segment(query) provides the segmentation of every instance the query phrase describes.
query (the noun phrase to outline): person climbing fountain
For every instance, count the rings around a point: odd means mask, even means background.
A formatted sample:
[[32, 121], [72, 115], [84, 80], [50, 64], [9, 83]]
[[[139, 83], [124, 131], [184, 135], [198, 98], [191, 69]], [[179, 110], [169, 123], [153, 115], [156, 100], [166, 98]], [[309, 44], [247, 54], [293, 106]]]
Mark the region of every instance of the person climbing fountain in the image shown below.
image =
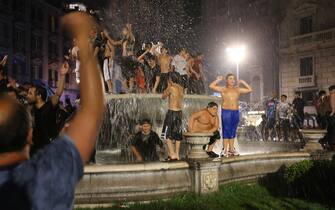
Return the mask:
[[[168, 111], [165, 118], [162, 133], [166, 138], [166, 142], [168, 149], [168, 154], [169, 156], [167, 160], [170, 161], [176, 161], [180, 159], [179, 153], [180, 149], [180, 143], [183, 138], [182, 133], [182, 122], [183, 92], [183, 88], [180, 84], [180, 78], [179, 74], [175, 72], [169, 73], [168, 87], [164, 92], [162, 96], [163, 99], [168, 99]], [[175, 148], [173, 145], [173, 141], [175, 141]]]
[[188, 128], [189, 132], [194, 133], [202, 133], [204, 132], [213, 133], [213, 135], [210, 139], [210, 141], [208, 145], [204, 145], [204, 149], [205, 149], [209, 157], [214, 158], [219, 157], [219, 155], [218, 155], [212, 151], [214, 146], [215, 146], [216, 141], [221, 139], [220, 133], [218, 130], [220, 125], [219, 124], [219, 118], [217, 113], [218, 111], [218, 104], [214, 102], [209, 102], [211, 103], [208, 103], [207, 107], [203, 109], [192, 114], [189, 119]]
[[[252, 87], [242, 80], [238, 80], [238, 86], [235, 86], [235, 76], [232, 74], [228, 74], [226, 77], [226, 86], [223, 87], [218, 85], [221, 81], [225, 80], [223, 76], [218, 76], [216, 80], [209, 85], [210, 89], [221, 93], [222, 99], [222, 105], [221, 103], [222, 109], [221, 115], [222, 125], [222, 130], [224, 142], [224, 156], [226, 157], [230, 156], [239, 155], [234, 147], [234, 140], [236, 136], [236, 133], [239, 122], [239, 100], [240, 94], [244, 94], [252, 92]], [[240, 87], [241, 83], [244, 87]]]

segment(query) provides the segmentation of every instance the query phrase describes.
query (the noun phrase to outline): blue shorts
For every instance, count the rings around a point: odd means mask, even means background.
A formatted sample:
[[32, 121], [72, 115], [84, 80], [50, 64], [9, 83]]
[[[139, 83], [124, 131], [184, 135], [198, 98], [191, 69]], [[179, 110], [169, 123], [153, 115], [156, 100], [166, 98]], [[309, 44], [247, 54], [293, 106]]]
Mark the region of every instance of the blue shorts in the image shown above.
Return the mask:
[[228, 110], [222, 109], [221, 116], [222, 124], [222, 128], [223, 138], [226, 139], [232, 139], [236, 137], [236, 133], [239, 122], [239, 110]]

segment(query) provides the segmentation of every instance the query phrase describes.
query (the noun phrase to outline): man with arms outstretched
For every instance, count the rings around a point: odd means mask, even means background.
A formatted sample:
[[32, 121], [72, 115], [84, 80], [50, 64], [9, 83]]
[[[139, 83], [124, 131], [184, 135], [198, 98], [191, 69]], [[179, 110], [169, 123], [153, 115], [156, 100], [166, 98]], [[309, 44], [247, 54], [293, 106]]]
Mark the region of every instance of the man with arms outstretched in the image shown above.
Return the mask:
[[194, 133], [204, 132], [213, 133], [213, 135], [210, 139], [209, 146], [205, 145], [207, 148], [207, 154], [212, 158], [218, 157], [218, 155], [212, 151], [215, 144], [216, 140], [220, 139], [220, 132], [218, 131], [219, 127], [219, 118], [217, 113], [218, 111], [218, 106], [219, 105], [214, 102], [210, 102], [207, 106], [206, 108], [192, 114], [189, 119], [188, 128], [189, 132]]
[[[162, 98], [164, 99], [168, 98], [168, 106], [169, 108], [164, 121], [163, 129], [163, 133], [165, 133], [166, 141], [168, 148], [169, 157], [169, 161], [175, 161], [180, 159], [179, 153], [180, 147], [180, 142], [182, 139], [182, 115], [183, 93], [183, 88], [180, 84], [180, 78], [179, 74], [175, 72], [171, 72], [169, 75], [168, 85], [167, 89], [163, 92]], [[173, 142], [175, 140], [175, 147], [174, 149]]]
[[66, 15], [63, 19], [63, 23], [71, 30], [78, 42], [78, 46], [81, 50], [80, 63], [81, 61], [80, 69], [81, 81], [80, 86], [81, 102], [81, 106], [77, 113], [71, 121], [68, 128], [65, 129], [65, 133], [60, 136], [52, 143], [42, 149], [30, 160], [29, 151], [32, 144], [32, 123], [30, 115], [23, 106], [11, 99], [0, 97], [0, 197], [1, 209], [7, 209], [24, 210], [28, 209], [41, 210], [57, 209], [68, 210], [73, 209], [73, 204], [76, 184], [82, 177], [84, 172], [83, 169], [84, 164], [89, 158], [94, 147], [103, 117], [105, 105], [101, 74], [98, 68], [98, 64], [88, 39], [90, 31], [93, 25], [92, 18], [82, 13], [77, 12]]
[[[230, 155], [238, 155], [234, 147], [234, 140], [236, 136], [236, 133], [239, 122], [239, 100], [240, 94], [244, 94], [252, 92], [252, 89], [245, 81], [241, 80], [238, 81], [238, 86], [235, 86], [235, 76], [232, 74], [228, 74], [226, 77], [226, 86], [223, 87], [218, 85], [220, 82], [224, 80], [224, 76], [218, 76], [216, 80], [211, 83], [209, 87], [213, 90], [221, 93], [222, 101], [222, 105], [221, 103], [222, 109], [221, 115], [222, 125], [222, 130], [224, 141], [224, 156], [228, 157]], [[239, 87], [241, 83], [245, 87]]]

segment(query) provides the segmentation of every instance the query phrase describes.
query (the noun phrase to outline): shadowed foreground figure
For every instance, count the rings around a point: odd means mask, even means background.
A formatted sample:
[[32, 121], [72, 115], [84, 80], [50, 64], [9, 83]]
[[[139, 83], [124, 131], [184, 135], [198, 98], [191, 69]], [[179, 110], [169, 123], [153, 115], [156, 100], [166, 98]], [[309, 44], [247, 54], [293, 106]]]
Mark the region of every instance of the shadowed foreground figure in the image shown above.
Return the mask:
[[76, 183], [80, 180], [83, 175], [83, 163], [87, 161], [95, 144], [97, 135], [101, 124], [104, 108], [104, 99], [102, 83], [102, 79], [97, 67], [98, 65], [88, 40], [89, 33], [94, 24], [90, 17], [81, 13], [72, 13], [63, 17], [63, 21], [77, 39], [78, 46], [81, 50], [80, 63], [81, 61], [80, 69], [81, 81], [80, 85], [81, 99], [81, 107], [62, 136], [57, 137], [55, 141], [41, 149], [31, 160], [29, 156], [29, 152], [32, 145], [32, 125], [30, 115], [24, 107], [14, 100], [9, 98], [0, 98], [0, 203], [1, 209], [12, 209], [19, 210], [23, 209], [46, 210], [56, 209], [59, 210], [68, 210], [73, 209], [73, 202]]

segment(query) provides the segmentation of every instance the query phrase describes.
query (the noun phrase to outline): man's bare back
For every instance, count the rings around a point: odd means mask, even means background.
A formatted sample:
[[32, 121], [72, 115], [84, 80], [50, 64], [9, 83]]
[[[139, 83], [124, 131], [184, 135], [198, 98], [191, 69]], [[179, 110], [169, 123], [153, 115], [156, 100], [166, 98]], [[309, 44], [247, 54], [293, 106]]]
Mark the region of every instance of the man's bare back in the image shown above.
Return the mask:
[[164, 91], [163, 95], [163, 99], [168, 98], [168, 104], [169, 110], [177, 111], [181, 111], [182, 110], [183, 94], [183, 88], [179, 85], [174, 83], [174, 84], [169, 85], [167, 89]]

